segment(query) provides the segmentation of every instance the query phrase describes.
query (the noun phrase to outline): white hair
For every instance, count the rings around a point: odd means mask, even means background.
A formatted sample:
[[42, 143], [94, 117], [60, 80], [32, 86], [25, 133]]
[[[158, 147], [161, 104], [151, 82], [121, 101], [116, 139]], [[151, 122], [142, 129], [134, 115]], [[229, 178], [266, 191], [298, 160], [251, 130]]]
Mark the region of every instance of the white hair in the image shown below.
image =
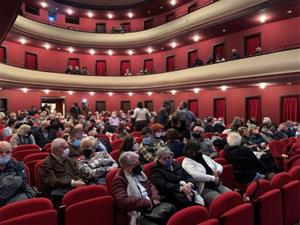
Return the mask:
[[51, 152], [55, 152], [57, 150], [61, 148], [64, 148], [66, 142], [65, 139], [59, 138], [57, 138], [53, 140], [51, 144]]
[[239, 133], [235, 132], [230, 132], [227, 137], [227, 142], [229, 146], [240, 146], [241, 144], [241, 137]]
[[131, 165], [132, 165], [132, 161], [136, 158], [137, 160], [139, 157], [139, 155], [137, 153], [129, 151], [125, 152], [124, 152], [120, 155], [119, 160], [120, 166], [123, 168], [125, 168]]

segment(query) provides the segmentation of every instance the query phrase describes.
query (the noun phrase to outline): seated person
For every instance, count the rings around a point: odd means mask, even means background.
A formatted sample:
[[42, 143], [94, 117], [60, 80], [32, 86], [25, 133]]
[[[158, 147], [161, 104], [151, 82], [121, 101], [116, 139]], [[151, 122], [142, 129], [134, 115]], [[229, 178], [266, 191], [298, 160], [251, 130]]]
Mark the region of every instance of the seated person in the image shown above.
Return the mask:
[[191, 175], [190, 175], [175, 161], [173, 161], [173, 154], [167, 147], [163, 147], [158, 150], [157, 155], [156, 162], [152, 168], [152, 181], [159, 191], [161, 195], [166, 196], [166, 201], [172, 203], [180, 209], [186, 207], [196, 204], [204, 205], [204, 201], [197, 191], [196, 182]]
[[227, 138], [227, 144], [224, 149], [225, 153], [225, 157], [228, 162], [232, 165], [234, 170], [234, 174], [238, 182], [242, 184], [248, 184], [255, 180], [261, 179], [267, 176], [269, 172], [267, 167], [257, 158], [250, 148], [241, 145], [241, 136], [236, 132], [230, 132]]
[[184, 151], [185, 158], [182, 163], [182, 167], [194, 178], [197, 183], [198, 189], [199, 194], [204, 198], [206, 205], [210, 205], [211, 202], [217, 197], [223, 193], [231, 191], [231, 190], [220, 183], [220, 176], [223, 171], [223, 167], [207, 156], [203, 155], [201, 151], [201, 146], [199, 142], [195, 140], [190, 140], [186, 145]]
[[15, 129], [17, 124], [17, 120], [13, 119], [9, 119], [7, 123], [5, 128], [3, 130], [2, 137], [3, 139], [9, 136], [14, 134], [16, 130]]
[[222, 117], [218, 118], [217, 122], [214, 124], [213, 128], [214, 132], [216, 132], [220, 134], [226, 129], [224, 121], [224, 119], [225, 118]]
[[134, 152], [138, 154], [139, 152], [139, 145], [135, 139], [135, 138], [130, 135], [125, 138], [123, 143], [120, 148], [119, 152], [119, 156], [124, 152], [130, 151]]
[[197, 66], [202, 66], [204, 64], [202, 60], [197, 57], [194, 64], [195, 68]]
[[115, 134], [116, 139], [125, 139], [128, 135], [129, 137], [129, 133], [126, 130], [126, 123], [125, 121], [121, 121], [119, 124], [119, 125]]
[[282, 123], [280, 124], [279, 125], [276, 132], [274, 133], [273, 138], [274, 140], [278, 140], [282, 139], [287, 138], [289, 137], [287, 125], [286, 127], [286, 123]]
[[94, 130], [89, 131], [88, 136], [91, 136], [95, 138], [97, 143], [96, 146], [95, 152], [99, 152], [104, 151], [109, 152], [107, 153], [111, 152], [111, 145], [109, 140], [105, 138], [99, 138], [99, 136], [97, 132], [93, 129]]
[[257, 47], [255, 51], [255, 55], [261, 55], [262, 53], [262, 48], [261, 47]]
[[87, 67], [83, 67], [81, 73], [81, 75], [89, 75], [89, 71], [88, 71]]
[[23, 163], [11, 159], [12, 148], [9, 142], [1, 141], [0, 144], [0, 207], [5, 205], [11, 203], [31, 198], [35, 197], [36, 193], [32, 189], [32, 188], [27, 185], [26, 180], [26, 175], [24, 169]]
[[68, 145], [65, 139], [57, 138], [52, 141], [51, 147], [51, 153], [43, 162], [41, 166], [39, 171], [41, 192], [47, 196], [50, 196], [55, 206], [58, 207], [64, 195], [73, 188], [85, 186], [85, 182], [81, 179], [75, 162], [68, 157], [69, 153]]
[[185, 144], [178, 139], [180, 139], [180, 135], [178, 131], [176, 130], [177, 129], [171, 128], [169, 129], [168, 129], [166, 134], [167, 138], [168, 142], [167, 140], [166, 146], [173, 152], [175, 158], [176, 158], [183, 155], [183, 149]]
[[152, 130], [150, 128], [146, 127], [144, 128], [143, 128], [141, 132], [143, 139], [142, 138], [142, 143], [140, 144], [139, 153], [140, 154], [142, 163], [147, 163], [155, 160], [157, 150], [164, 145], [163, 141], [159, 139], [155, 139], [152, 134]]
[[80, 75], [81, 75], [81, 71], [79, 67], [80, 66], [75, 66], [75, 69], [73, 70], [73, 74]]
[[67, 69], [65, 71], [66, 74], [73, 74], [74, 73], [73, 66], [71, 65], [69, 65]]
[[[115, 208], [116, 206], [115, 224], [124, 225], [137, 224], [137, 222], [145, 211], [150, 210], [150, 211], [156, 206], [160, 204], [160, 197], [158, 192], [156, 188], [148, 179], [146, 175], [142, 172], [142, 168], [139, 162], [139, 155], [133, 152], [124, 152], [120, 155], [119, 160], [121, 167], [121, 171], [117, 174], [113, 180], [112, 185], [112, 194], [114, 198]], [[142, 225], [147, 221], [140, 221]]]
[[206, 64], [214, 64], [215, 62], [215, 61], [211, 55], [209, 55], [208, 60], [207, 59]]
[[124, 76], [131, 76], [132, 74], [128, 68], [127, 68], [124, 74]]
[[29, 126], [30, 125], [24, 124], [20, 126], [17, 131], [12, 137], [10, 141], [12, 148], [14, 148], [20, 145], [31, 144], [36, 144], [34, 136], [31, 133], [31, 127]]
[[54, 129], [50, 129], [49, 123], [47, 120], [43, 120], [40, 124], [39, 126], [35, 127], [32, 129], [34, 138], [35, 138], [36, 144], [40, 146], [42, 149], [45, 145], [46, 144], [52, 142], [56, 137], [57, 130], [56, 132]]
[[95, 152], [97, 144], [96, 138], [90, 136], [85, 138], [81, 142], [81, 151], [83, 155], [80, 158], [77, 162], [79, 172], [86, 184], [105, 184], [105, 176], [111, 169], [118, 168], [118, 165], [113, 158], [109, 155], [107, 151]]
[[223, 57], [221, 57], [217, 56], [216, 59], [216, 63], [226, 62], [225, 61], [227, 60]]
[[231, 60], [235, 60], [240, 58], [240, 57], [236, 49], [232, 49], [232, 51]]
[[81, 154], [80, 150], [80, 146], [81, 140], [83, 136], [83, 134], [82, 129], [78, 128], [74, 128], [74, 129], [70, 131], [70, 134], [67, 141], [69, 152], [70, 150], [69, 157], [72, 158], [77, 158]]

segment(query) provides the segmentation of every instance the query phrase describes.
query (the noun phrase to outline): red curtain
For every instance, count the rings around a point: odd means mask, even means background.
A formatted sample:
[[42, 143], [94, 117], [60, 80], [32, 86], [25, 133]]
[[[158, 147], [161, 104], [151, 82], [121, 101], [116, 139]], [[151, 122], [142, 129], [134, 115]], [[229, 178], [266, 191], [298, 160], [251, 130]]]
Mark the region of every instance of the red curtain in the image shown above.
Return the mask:
[[73, 69], [75, 66], [79, 66], [79, 59], [75, 58], [69, 58], [68, 61], [68, 65], [72, 65]]
[[193, 112], [195, 115], [196, 116], [198, 116], [198, 101], [196, 100], [189, 100], [188, 102], [189, 106], [189, 110]]
[[124, 27], [125, 32], [130, 32], [130, 23], [124, 23], [120, 25], [123, 27]]
[[225, 120], [226, 116], [226, 100], [224, 99], [215, 99], [214, 102], [214, 117], [218, 118], [223, 117]]
[[101, 76], [106, 75], [106, 61], [96, 61], [96, 75], [100, 75]]
[[147, 69], [149, 73], [154, 73], [154, 64], [153, 59], [147, 59], [149, 60], [145, 60], [144, 63], [144, 70]]
[[121, 61], [121, 75], [124, 75], [126, 72], [128, 68], [131, 73], [130, 66], [130, 61]]
[[250, 119], [251, 117], [255, 117], [257, 122], [260, 122], [261, 120], [261, 105], [260, 101], [261, 101], [259, 97], [254, 97], [256, 98], [248, 98], [247, 101], [247, 119]]
[[193, 67], [195, 66], [195, 62], [197, 58], [198, 54], [197, 55], [197, 50], [193, 51], [188, 52], [188, 62], [189, 66], [188, 64], [189, 67]]
[[167, 56], [166, 63], [166, 69], [167, 73], [169, 71], [171, 71], [175, 70], [175, 56], [169, 56], [168, 58]]
[[6, 48], [2, 46], [0, 46], [0, 62], [6, 62]]
[[221, 59], [224, 57], [225, 59], [225, 45], [223, 42], [222, 44], [216, 45], [214, 46], [214, 50], [213, 55], [214, 59], [217, 59], [217, 56], [220, 60]]
[[25, 56], [25, 68], [28, 69], [36, 70], [37, 68], [37, 56], [36, 54], [26, 53]]
[[253, 36], [246, 38], [246, 56], [250, 56], [254, 55], [257, 47], [260, 47], [260, 39], [259, 35], [254, 35], [256, 36]]
[[298, 112], [299, 107], [298, 103], [299, 101], [297, 96], [289, 96], [287, 97], [283, 97], [282, 100], [282, 121], [284, 122], [288, 120], [297, 121], [298, 121], [299, 117], [299, 110]]

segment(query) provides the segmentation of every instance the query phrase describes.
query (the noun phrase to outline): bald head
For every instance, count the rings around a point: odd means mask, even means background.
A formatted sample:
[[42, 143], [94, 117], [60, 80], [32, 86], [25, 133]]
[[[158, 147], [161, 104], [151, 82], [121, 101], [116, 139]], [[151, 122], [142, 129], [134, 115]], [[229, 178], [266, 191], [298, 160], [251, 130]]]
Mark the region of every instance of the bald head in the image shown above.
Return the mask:
[[12, 147], [10, 143], [5, 141], [1, 141], [0, 144], [0, 157], [12, 156], [11, 155], [12, 151]]
[[57, 139], [54, 139], [51, 145], [51, 152], [56, 155], [59, 156], [61, 156], [64, 150], [64, 149], [68, 147], [67, 143], [64, 139], [60, 138], [55, 138]]

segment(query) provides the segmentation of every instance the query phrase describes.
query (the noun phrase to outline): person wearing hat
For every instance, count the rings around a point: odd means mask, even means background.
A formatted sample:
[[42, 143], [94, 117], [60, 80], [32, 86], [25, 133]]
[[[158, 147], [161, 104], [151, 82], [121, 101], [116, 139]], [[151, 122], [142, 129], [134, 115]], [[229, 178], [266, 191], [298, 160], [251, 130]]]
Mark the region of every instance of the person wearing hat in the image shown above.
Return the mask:
[[177, 162], [173, 160], [173, 152], [166, 147], [161, 147], [157, 152], [156, 162], [152, 168], [152, 182], [157, 188], [160, 194], [161, 195], [166, 197], [166, 201], [174, 204], [178, 209], [182, 208], [197, 204], [204, 205], [204, 201], [202, 197], [197, 192], [196, 182], [193, 177], [186, 172]]

